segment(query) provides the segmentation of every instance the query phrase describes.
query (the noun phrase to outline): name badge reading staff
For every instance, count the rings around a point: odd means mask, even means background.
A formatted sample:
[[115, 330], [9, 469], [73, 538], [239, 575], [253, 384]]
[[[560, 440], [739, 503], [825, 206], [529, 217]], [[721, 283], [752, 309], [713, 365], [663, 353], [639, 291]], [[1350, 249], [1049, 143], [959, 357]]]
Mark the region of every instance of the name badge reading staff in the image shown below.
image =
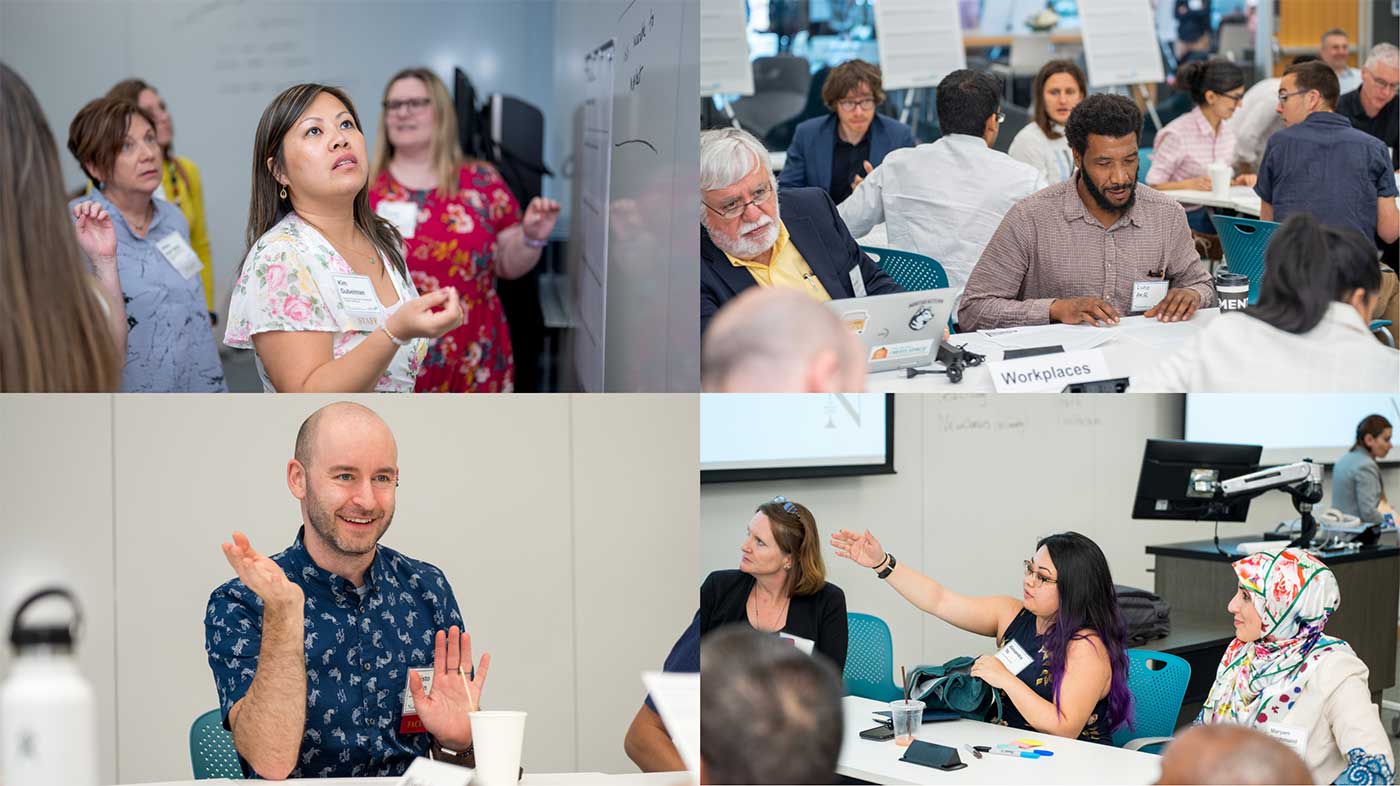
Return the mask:
[[333, 274], [336, 290], [342, 306], [349, 316], [356, 329], [366, 331], [376, 330], [380, 323], [384, 310], [374, 289], [373, 284], [368, 276], [357, 274]]

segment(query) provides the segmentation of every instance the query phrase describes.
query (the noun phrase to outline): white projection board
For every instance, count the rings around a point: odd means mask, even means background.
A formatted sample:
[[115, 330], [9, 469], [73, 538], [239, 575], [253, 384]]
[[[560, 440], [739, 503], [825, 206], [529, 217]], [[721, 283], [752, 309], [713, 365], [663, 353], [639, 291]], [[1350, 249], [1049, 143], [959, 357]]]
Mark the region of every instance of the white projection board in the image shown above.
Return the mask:
[[893, 473], [893, 406], [886, 394], [761, 395], [707, 394], [701, 396], [700, 462], [703, 482], [861, 474]]
[[747, 96], [754, 94], [753, 76], [746, 30], [745, 0], [700, 0], [700, 95], [704, 97], [720, 94], [737, 94]]
[[1165, 77], [1157, 36], [1153, 9], [1147, 0], [1079, 0], [1079, 10], [1089, 86], [1093, 88], [1119, 85], [1152, 84], [1164, 81]]
[[[1400, 395], [1340, 394], [1322, 396], [1279, 395], [1187, 394], [1185, 410], [1185, 439], [1192, 441], [1255, 444], [1264, 446], [1263, 462], [1284, 463], [1309, 458], [1318, 462], [1333, 463], [1353, 445], [1356, 424], [1369, 414], [1381, 414], [1393, 424], [1400, 424]], [[1392, 451], [1386, 462], [1400, 463], [1400, 451]]]
[[950, 72], [967, 67], [957, 0], [877, 0], [874, 5], [875, 22], [883, 86], [886, 90], [935, 86]]

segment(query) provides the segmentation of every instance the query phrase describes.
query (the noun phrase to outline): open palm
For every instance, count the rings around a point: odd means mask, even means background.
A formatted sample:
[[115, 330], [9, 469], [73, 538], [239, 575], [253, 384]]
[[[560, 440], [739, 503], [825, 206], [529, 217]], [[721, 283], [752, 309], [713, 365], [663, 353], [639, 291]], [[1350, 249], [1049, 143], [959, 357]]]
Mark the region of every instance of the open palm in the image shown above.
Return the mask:
[[832, 534], [830, 543], [836, 550], [837, 556], [848, 558], [864, 567], [873, 568], [882, 562], [885, 557], [885, 552], [876, 538], [867, 530], [860, 534], [844, 529]]
[[409, 687], [416, 711], [426, 730], [444, 747], [459, 752], [471, 745], [472, 736], [469, 712], [479, 709], [480, 696], [489, 671], [490, 655], [484, 654], [471, 679], [467, 680], [462, 674], [473, 672], [471, 636], [454, 625], [446, 633], [438, 631], [435, 638], [433, 672], [430, 692], [424, 692], [422, 679], [415, 670], [409, 672]]
[[233, 543], [223, 543], [222, 548], [224, 555], [239, 577], [266, 605], [273, 605], [285, 608], [301, 607], [304, 597], [301, 587], [290, 580], [280, 565], [252, 548], [246, 535], [241, 532], [233, 532]]

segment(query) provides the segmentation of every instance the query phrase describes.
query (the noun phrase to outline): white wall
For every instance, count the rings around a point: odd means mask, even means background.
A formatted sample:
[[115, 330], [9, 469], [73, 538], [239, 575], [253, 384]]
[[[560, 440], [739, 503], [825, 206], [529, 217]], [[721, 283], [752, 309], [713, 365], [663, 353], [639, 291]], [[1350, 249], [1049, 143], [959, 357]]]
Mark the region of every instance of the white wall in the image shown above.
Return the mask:
[[[620, 742], [644, 694], [639, 672], [659, 666], [695, 605], [697, 408], [693, 397], [501, 397], [365, 398], [397, 434], [402, 475], [397, 515], [384, 544], [440, 566], [451, 581], [477, 648], [494, 655], [485, 703], [530, 711], [523, 762], [528, 771], [633, 771]], [[218, 704], [203, 649], [203, 612], [210, 590], [233, 575], [217, 548], [233, 529], [244, 530], [259, 549], [272, 554], [290, 542], [299, 523], [298, 507], [285, 487], [284, 470], [298, 424], [328, 397], [239, 397], [235, 407], [219, 396], [10, 397], [0, 412], [5, 496], [26, 526], [0, 530], [0, 609], [10, 610], [22, 590], [52, 580], [75, 584], [92, 619], [81, 649], [83, 669], [100, 694], [103, 782], [143, 782], [188, 778], [187, 730], [194, 716]]]
[[[1145, 546], [1211, 538], [1210, 523], [1133, 521], [1130, 513], [1146, 438], [1181, 438], [1182, 397], [1173, 395], [1085, 396], [897, 396], [895, 407], [895, 475], [847, 478], [708, 484], [701, 488], [701, 573], [736, 566], [743, 530], [757, 504], [779, 493], [811, 507], [825, 541], [833, 530], [868, 528], [898, 560], [929, 574], [961, 593], [1018, 595], [1023, 560], [1031, 556], [1038, 536], [1073, 529], [1095, 539], [1108, 559], [1117, 583], [1152, 589], [1151, 558]], [[915, 609], [866, 569], [838, 557], [827, 545], [824, 550], [831, 580], [845, 591], [849, 610], [882, 616], [892, 629], [896, 667], [942, 662], [954, 656], [992, 652], [992, 641], [959, 630]], [[1247, 523], [1220, 525], [1221, 537], [1256, 533], [1297, 515], [1285, 494], [1271, 494], [1253, 501]], [[1400, 489], [1400, 469], [1386, 469], [1385, 483]]]

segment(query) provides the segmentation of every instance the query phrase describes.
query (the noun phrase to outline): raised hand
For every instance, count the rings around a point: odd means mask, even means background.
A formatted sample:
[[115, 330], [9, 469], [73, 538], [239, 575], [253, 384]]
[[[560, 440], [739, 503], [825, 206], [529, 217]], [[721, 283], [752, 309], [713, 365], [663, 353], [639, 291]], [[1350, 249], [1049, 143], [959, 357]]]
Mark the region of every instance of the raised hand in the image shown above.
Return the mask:
[[409, 671], [409, 688], [417, 713], [425, 728], [443, 746], [459, 753], [472, 744], [472, 733], [469, 712], [477, 710], [490, 665], [490, 654], [483, 654], [472, 679], [468, 680], [465, 675], [472, 672], [471, 636], [454, 625], [445, 632], [439, 630], [435, 636], [432, 686], [430, 693], [425, 693], [422, 680], [416, 671]]
[[75, 230], [79, 244], [84, 252], [96, 265], [115, 264], [117, 243], [115, 230], [110, 215], [97, 201], [88, 200], [73, 206], [72, 213], [75, 220]]
[[252, 548], [246, 535], [241, 532], [233, 532], [233, 544], [226, 542], [222, 544], [223, 553], [240, 578], [264, 603], [265, 607], [274, 607], [281, 610], [292, 610], [301, 611], [304, 597], [301, 587], [290, 580], [280, 566], [272, 560]]
[[877, 539], [867, 530], [860, 534], [844, 529], [832, 534], [830, 543], [836, 550], [837, 556], [847, 558], [864, 567], [873, 568], [885, 560], [885, 552]]
[[402, 339], [417, 338], [437, 338], [461, 325], [464, 319], [460, 297], [455, 287], [445, 286], [440, 289], [427, 293], [405, 303], [389, 317], [388, 326], [393, 335]]
[[545, 240], [554, 227], [560, 211], [560, 205], [556, 201], [541, 197], [535, 197], [528, 204], [521, 222], [524, 234], [527, 239], [537, 242]]

